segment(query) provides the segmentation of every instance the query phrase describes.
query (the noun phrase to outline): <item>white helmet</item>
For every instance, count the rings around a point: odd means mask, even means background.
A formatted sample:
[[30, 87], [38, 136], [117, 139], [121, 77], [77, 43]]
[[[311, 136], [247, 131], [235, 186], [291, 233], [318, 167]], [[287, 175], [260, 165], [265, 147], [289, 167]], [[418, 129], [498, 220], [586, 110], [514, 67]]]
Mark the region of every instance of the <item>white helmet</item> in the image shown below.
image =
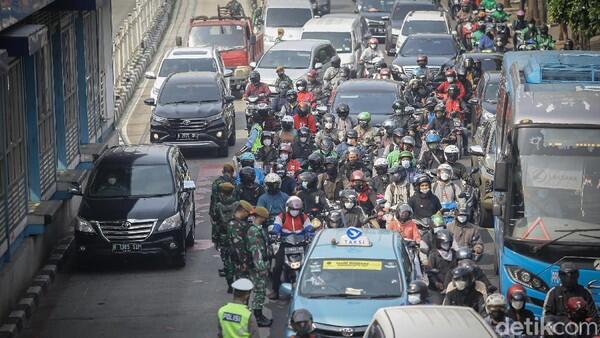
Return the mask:
[[485, 308], [487, 313], [489, 314], [495, 309], [504, 309], [506, 305], [506, 300], [504, 296], [502, 294], [498, 293], [493, 293], [488, 296], [485, 302]]
[[388, 164], [387, 160], [385, 158], [381, 157], [375, 160], [374, 165], [376, 167], [383, 166], [387, 166]]
[[282, 119], [282, 122], [289, 122], [293, 123], [294, 122], [293, 117], [289, 115], [285, 115]]
[[275, 173], [268, 173], [270, 174], [266, 175], [265, 180], [264, 179], [265, 184], [268, 183], [281, 183], [281, 178]]
[[459, 148], [455, 145], [449, 145], [444, 148], [444, 154], [446, 161], [453, 162], [457, 161], [459, 156], [460, 152]]
[[286, 208], [287, 206], [288, 210], [302, 210], [303, 208], [303, 203], [301, 199], [299, 197], [295, 196], [290, 196], [292, 197], [289, 197], [286, 203]]
[[[446, 181], [451, 178], [453, 177], [453, 171], [452, 167], [448, 164], [446, 163], [442, 163], [444, 164], [440, 164], [437, 169], [438, 175], [437, 175], [442, 181]], [[445, 172], [448, 176], [444, 175]]]

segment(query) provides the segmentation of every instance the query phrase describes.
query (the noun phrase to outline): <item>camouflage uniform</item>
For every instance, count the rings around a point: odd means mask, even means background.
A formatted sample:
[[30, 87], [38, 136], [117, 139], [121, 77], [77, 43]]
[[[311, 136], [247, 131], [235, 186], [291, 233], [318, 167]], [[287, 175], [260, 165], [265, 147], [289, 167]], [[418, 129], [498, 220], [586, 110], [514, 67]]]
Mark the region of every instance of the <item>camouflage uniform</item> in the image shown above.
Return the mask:
[[246, 252], [248, 259], [248, 271], [250, 279], [254, 283], [254, 288], [253, 292], [254, 296], [251, 308], [254, 310], [262, 310], [265, 299], [266, 285], [268, 277], [267, 254], [267, 243], [265, 234], [260, 224], [252, 224], [248, 229], [246, 236]]
[[213, 242], [220, 253], [223, 264], [223, 268], [226, 280], [229, 286], [234, 281], [234, 266], [231, 260], [231, 246], [228, 237], [228, 225], [232, 218], [234, 212], [238, 205], [238, 198], [234, 194], [218, 202], [216, 208], [216, 216], [215, 221], [213, 224]]
[[358, 135], [358, 139], [360, 140], [361, 144], [367, 147], [374, 144], [376, 141], [377, 134], [377, 130], [369, 125], [369, 128], [365, 130], [359, 125], [353, 129], [357, 131]]
[[246, 220], [239, 220], [233, 217], [228, 224], [227, 231], [227, 240], [229, 240], [231, 259], [234, 269], [234, 279], [245, 277], [248, 277], [248, 268], [249, 258], [245, 249], [245, 239], [249, 226]]
[[219, 185], [226, 182], [230, 183], [236, 186], [235, 177], [231, 176], [222, 175], [215, 179], [212, 184], [210, 201], [209, 212], [213, 225], [213, 233], [214, 235], [215, 224], [214, 220], [216, 215], [215, 208], [220, 199], [221, 195], [219, 193]]

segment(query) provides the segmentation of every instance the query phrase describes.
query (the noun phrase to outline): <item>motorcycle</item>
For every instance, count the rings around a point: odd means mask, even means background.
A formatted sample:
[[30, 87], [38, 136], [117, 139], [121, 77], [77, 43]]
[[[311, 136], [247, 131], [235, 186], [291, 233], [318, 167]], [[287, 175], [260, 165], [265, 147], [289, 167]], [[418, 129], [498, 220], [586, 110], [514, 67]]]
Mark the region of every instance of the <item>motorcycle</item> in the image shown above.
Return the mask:
[[[286, 236], [282, 240], [279, 236], [276, 240], [284, 249], [284, 259], [283, 274], [284, 282], [290, 282], [293, 288], [298, 280], [298, 279], [304, 258], [306, 249], [310, 241], [310, 236], [303, 234], [291, 234]], [[278, 245], [277, 249], [279, 249]]]
[[328, 113], [328, 107], [325, 105], [318, 105], [312, 110], [312, 114], [315, 120], [316, 126], [317, 124], [317, 129], [320, 130], [322, 129], [322, 124], [321, 122], [325, 114]]
[[477, 27], [477, 25], [476, 25], [471, 22], [467, 21], [460, 24], [459, 25], [459, 29], [456, 30], [459, 32], [459, 37], [462, 44], [465, 48], [467, 50], [472, 50], [473, 46], [471, 40], [472, 34], [476, 31]]
[[468, 180], [463, 181], [464, 191], [460, 193], [458, 197], [464, 200], [463, 207], [468, 208], [466, 209], [470, 210], [469, 216], [469, 220], [475, 224], [481, 224], [480, 216], [481, 217], [479, 206], [479, 198], [480, 194], [479, 189], [475, 183], [474, 175], [479, 172], [479, 168], [472, 168], [467, 179]]
[[374, 79], [379, 70], [377, 69], [378, 65], [384, 64], [384, 59], [381, 57], [375, 57], [368, 61], [364, 61], [364, 72], [363, 77], [369, 79]]
[[259, 100], [259, 96], [249, 96], [246, 100], [245, 119], [246, 117], [246, 128], [249, 134], [253, 123], [252, 121], [252, 117], [254, 113], [257, 109], [258, 102]]

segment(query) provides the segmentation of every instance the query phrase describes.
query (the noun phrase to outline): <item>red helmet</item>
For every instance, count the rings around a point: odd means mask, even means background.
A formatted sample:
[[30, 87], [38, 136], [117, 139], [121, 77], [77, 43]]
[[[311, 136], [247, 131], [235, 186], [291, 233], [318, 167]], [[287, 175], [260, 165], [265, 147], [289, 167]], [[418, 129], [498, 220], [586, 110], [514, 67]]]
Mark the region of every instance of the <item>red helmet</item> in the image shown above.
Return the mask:
[[379, 42], [377, 38], [373, 37], [369, 39], [368, 43], [371, 44], [378, 44]]
[[464, 6], [469, 6], [471, 5], [471, 1], [469, 0], [462, 0], [461, 4]]
[[316, 78], [318, 74], [316, 70], [314, 69], [310, 69], [307, 74], [307, 77]]
[[360, 170], [355, 170], [357, 171], [353, 171], [350, 178], [350, 181], [365, 181], [365, 177], [363, 172]]
[[587, 307], [588, 304], [587, 304], [586, 300], [581, 297], [570, 297], [567, 301], [566, 308], [569, 313], [575, 313], [579, 312], [586, 311]]
[[510, 301], [516, 293], [521, 293], [526, 295], [526, 290], [522, 285], [518, 284], [514, 284], [508, 289], [507, 294], [507, 299]]
[[445, 76], [448, 77], [456, 77], [456, 73], [454, 69], [449, 69], [445, 71]]

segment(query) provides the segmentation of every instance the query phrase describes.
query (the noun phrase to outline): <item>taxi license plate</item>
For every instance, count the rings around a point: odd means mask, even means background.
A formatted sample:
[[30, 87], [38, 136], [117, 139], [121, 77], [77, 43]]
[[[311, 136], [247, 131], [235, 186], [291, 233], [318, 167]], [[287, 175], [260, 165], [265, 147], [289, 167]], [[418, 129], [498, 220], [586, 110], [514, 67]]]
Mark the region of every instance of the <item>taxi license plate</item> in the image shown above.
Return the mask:
[[285, 254], [299, 254], [304, 253], [304, 248], [300, 247], [286, 247], [284, 251]]
[[177, 139], [180, 140], [195, 140], [199, 139], [200, 134], [196, 133], [178, 133], [177, 135]]
[[141, 251], [142, 247], [142, 243], [113, 243], [112, 246], [112, 252], [115, 253], [124, 253]]

